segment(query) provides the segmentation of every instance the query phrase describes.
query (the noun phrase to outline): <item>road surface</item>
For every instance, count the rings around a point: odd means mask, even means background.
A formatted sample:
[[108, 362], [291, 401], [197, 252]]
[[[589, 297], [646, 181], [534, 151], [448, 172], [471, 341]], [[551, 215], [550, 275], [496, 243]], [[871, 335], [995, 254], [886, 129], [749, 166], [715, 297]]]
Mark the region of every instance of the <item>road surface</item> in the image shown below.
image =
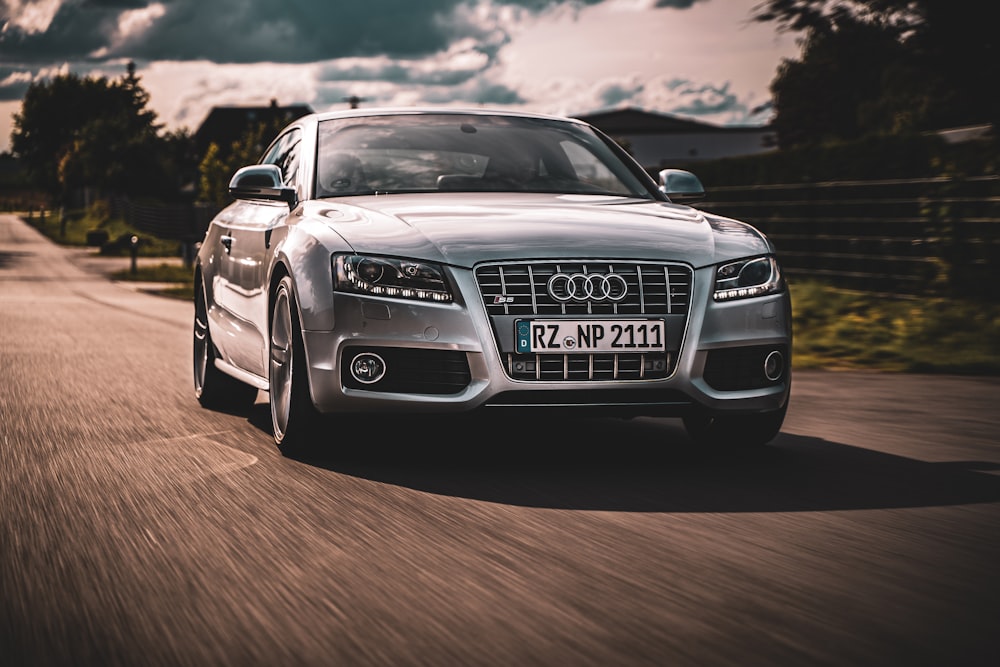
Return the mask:
[[798, 665], [1000, 665], [1000, 383], [999, 379], [834, 372], [798, 372], [785, 430], [762, 455], [721, 458], [697, 452], [676, 420], [657, 419], [480, 423], [468, 420], [390, 420], [373, 416], [355, 430], [331, 423], [329, 452], [301, 461], [281, 456], [272, 443], [264, 394], [247, 415], [200, 409], [191, 390], [191, 304], [130, 290], [82, 267], [80, 252], [56, 247], [11, 215], [0, 219], [0, 665], [454, 665], [467, 666]]

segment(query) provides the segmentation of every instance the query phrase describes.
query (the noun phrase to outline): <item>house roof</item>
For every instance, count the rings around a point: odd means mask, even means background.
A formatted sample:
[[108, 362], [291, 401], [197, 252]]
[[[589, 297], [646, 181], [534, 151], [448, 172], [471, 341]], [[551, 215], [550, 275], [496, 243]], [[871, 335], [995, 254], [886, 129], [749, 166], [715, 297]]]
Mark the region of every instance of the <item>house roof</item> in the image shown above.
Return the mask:
[[706, 132], [738, 132], [767, 130], [767, 127], [754, 126], [748, 127], [722, 126], [702, 122], [664, 113], [652, 112], [632, 107], [622, 108], [577, 115], [575, 117], [597, 127], [607, 134], [660, 134]]
[[213, 107], [194, 135], [195, 143], [199, 153], [204, 153], [210, 143], [215, 143], [221, 147], [227, 147], [238, 140], [255, 124], [260, 122], [282, 126], [314, 111], [309, 106], [304, 104], [284, 106], [279, 106], [276, 100], [272, 100], [269, 106], [219, 106]]

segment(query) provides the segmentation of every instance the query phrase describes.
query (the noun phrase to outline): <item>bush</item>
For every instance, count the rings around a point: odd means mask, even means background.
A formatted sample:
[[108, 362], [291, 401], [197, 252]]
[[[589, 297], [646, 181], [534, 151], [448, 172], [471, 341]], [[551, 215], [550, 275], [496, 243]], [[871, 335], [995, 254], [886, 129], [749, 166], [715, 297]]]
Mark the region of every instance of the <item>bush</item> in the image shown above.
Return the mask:
[[103, 229], [91, 229], [86, 232], [86, 245], [94, 247], [100, 247], [106, 244], [109, 240], [109, 234], [107, 230]]

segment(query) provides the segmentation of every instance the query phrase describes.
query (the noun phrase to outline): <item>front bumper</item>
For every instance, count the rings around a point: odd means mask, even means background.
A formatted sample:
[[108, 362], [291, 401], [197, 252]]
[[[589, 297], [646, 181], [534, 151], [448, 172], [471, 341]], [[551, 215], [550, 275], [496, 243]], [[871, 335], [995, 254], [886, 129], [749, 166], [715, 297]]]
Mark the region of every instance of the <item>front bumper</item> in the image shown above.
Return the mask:
[[[694, 271], [688, 312], [666, 377], [642, 379], [526, 381], [511, 373], [509, 356], [500, 351], [511, 347], [508, 341], [496, 339], [506, 333], [494, 329], [480, 294], [480, 288], [471, 272], [453, 272], [452, 279], [457, 288], [454, 303], [444, 304], [336, 293], [334, 300], [333, 328], [303, 332], [312, 398], [320, 413], [404, 412], [409, 413], [445, 413], [538, 408], [576, 410], [591, 414], [682, 416], [694, 410], [733, 413], [752, 413], [778, 410], [786, 404], [791, 384], [791, 309], [787, 293], [716, 304], [711, 298], [712, 269]], [[359, 354], [376, 354], [386, 367], [384, 380], [368, 384], [353, 380], [349, 364]], [[776, 378], [763, 373], [763, 362], [773, 351], [780, 354], [785, 364]]]

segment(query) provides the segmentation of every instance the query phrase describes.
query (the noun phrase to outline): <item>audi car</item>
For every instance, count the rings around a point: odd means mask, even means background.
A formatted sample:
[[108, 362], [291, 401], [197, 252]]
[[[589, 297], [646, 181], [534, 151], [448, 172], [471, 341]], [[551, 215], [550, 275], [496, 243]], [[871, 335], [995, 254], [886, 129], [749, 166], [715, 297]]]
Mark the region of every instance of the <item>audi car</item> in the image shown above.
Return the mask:
[[654, 416], [680, 418], [692, 440], [703, 445], [740, 448], [766, 444], [778, 434], [786, 414], [791, 386], [791, 303], [773, 244], [753, 226], [692, 207], [704, 193], [700, 180], [687, 170], [665, 169], [654, 177], [607, 134], [577, 119], [502, 110], [439, 108], [384, 108], [310, 114], [282, 129], [256, 164], [239, 168], [228, 186], [234, 201], [211, 221], [195, 261], [194, 392], [204, 408], [246, 409], [267, 391], [274, 439], [281, 450], [335, 442], [334, 425], [371, 414], [510, 415], [516, 412], [573, 412], [587, 416]]

